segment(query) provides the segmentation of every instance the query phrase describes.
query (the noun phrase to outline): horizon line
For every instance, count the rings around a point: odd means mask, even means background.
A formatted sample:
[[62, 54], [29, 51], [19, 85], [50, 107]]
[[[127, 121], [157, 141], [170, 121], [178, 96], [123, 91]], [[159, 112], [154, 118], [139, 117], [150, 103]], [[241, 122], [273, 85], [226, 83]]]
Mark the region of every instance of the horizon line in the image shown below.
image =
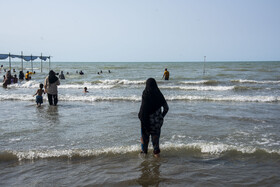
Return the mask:
[[[59, 61], [52, 60], [51, 63], [59, 62], [66, 63], [70, 62], [71, 63], [203, 63], [204, 61], [169, 61], [63, 61], [59, 60]], [[207, 61], [207, 60], [204, 62], [208, 63], [223, 62], [280, 62], [280, 60], [221, 60], [213, 61], [215, 60]], [[2, 61], [3, 62], [9, 63], [10, 62], [5, 60], [1, 61], [0, 59], [0, 65]], [[32, 62], [36, 63], [37, 61], [35, 60]], [[13, 61], [13, 63], [16, 62], [20, 62], [18, 61]], [[29, 62], [24, 62], [27, 63]]]
[[[190, 63], [199, 62], [203, 62], [205, 61], [51, 61], [54, 62], [73, 62], [90, 63]], [[206, 60], [205, 62], [211, 62], [209, 63], [218, 62], [280, 62], [280, 60], [221, 60], [213, 61], [215, 60], [208, 61]]]

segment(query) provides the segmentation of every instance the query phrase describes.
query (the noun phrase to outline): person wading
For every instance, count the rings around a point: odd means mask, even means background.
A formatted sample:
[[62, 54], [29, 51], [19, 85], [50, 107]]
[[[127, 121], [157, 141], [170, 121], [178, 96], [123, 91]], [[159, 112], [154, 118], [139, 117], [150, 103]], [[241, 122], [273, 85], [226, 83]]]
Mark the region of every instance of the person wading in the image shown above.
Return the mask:
[[[167, 113], [169, 109], [168, 105], [163, 95], [159, 89], [156, 82], [154, 78], [149, 78], [146, 82], [146, 87], [143, 92], [142, 96], [142, 100], [140, 110], [138, 114], [138, 116], [141, 122], [141, 145], [142, 151], [141, 153], [147, 154], [148, 150], [149, 138], [151, 135], [151, 138], [154, 150], [153, 152], [155, 157], [159, 157], [160, 150], [159, 145], [159, 141], [163, 119]], [[162, 110], [162, 106], [163, 108], [163, 113]]]
[[58, 100], [58, 91], [57, 86], [60, 85], [60, 81], [59, 80], [56, 76], [54, 71], [52, 70], [51, 70], [48, 77], [46, 77], [44, 86], [45, 90], [46, 94], [47, 92], [48, 100], [50, 105], [55, 105], [56, 107]]

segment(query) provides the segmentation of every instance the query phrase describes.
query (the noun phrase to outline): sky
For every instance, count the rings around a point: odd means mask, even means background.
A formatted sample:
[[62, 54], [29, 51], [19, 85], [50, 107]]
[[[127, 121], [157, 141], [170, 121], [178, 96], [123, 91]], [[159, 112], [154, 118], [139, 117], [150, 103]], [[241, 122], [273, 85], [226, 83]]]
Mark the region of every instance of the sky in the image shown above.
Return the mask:
[[0, 54], [10, 53], [15, 54], [34, 55], [41, 55], [52, 56], [52, 61], [91, 62], [146, 62], [203, 61], [205, 55], [208, 61], [280, 61], [280, 0], [0, 0], [0, 19], [1, 23], [0, 32]]

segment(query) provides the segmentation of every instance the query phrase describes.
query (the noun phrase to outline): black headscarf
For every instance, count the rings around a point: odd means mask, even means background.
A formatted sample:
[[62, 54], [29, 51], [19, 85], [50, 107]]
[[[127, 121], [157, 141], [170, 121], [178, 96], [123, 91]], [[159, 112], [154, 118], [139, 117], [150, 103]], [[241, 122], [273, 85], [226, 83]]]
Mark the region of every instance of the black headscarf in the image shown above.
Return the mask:
[[52, 70], [50, 70], [49, 75], [49, 82], [50, 84], [55, 83], [58, 79], [56, 76], [54, 71]]
[[139, 113], [138, 114], [139, 119], [143, 122], [146, 123], [148, 122], [149, 116], [155, 112], [166, 103], [166, 101], [163, 95], [159, 89], [156, 82], [154, 78], [149, 78], [146, 82], [146, 87], [143, 92], [142, 97], [142, 101]]

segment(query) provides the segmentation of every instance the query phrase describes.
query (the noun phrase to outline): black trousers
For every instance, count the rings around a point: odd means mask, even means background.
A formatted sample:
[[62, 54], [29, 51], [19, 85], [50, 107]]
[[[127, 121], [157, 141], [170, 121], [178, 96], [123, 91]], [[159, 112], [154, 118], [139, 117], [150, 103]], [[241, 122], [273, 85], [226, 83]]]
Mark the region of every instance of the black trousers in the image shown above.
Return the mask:
[[48, 100], [50, 105], [55, 105], [56, 106], [58, 101], [57, 94], [47, 94], [48, 96]]
[[142, 152], [147, 154], [148, 150], [149, 140], [151, 135], [152, 144], [154, 149], [153, 153], [155, 154], [159, 154], [160, 152], [159, 144], [159, 140], [161, 132], [161, 129], [159, 128], [155, 130], [151, 131], [144, 129], [146, 128], [141, 127], [141, 146]]

